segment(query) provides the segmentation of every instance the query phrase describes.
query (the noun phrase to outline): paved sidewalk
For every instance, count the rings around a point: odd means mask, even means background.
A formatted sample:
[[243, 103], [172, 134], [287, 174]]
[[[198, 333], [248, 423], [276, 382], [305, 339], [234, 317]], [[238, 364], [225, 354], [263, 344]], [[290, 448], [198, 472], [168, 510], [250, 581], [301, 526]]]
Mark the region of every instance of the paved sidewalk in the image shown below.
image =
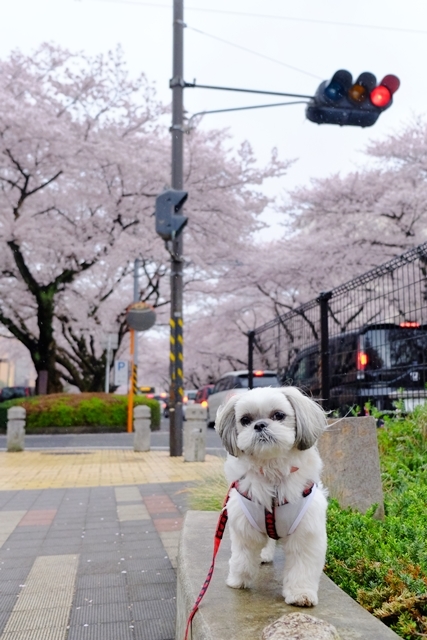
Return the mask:
[[207, 455], [205, 463], [184, 463], [182, 458], [172, 458], [164, 451], [138, 453], [128, 450], [96, 450], [84, 451], [80, 450], [0, 452], [0, 640], [172, 640], [175, 636], [176, 557], [179, 532], [187, 503], [187, 487], [192, 482], [222, 471], [222, 459]]

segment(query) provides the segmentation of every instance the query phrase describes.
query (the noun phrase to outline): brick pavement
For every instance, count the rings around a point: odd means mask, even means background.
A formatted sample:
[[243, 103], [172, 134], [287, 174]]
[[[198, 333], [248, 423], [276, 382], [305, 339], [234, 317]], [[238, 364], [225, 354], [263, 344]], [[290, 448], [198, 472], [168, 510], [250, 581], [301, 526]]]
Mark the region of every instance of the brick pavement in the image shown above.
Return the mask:
[[0, 452], [0, 640], [171, 640], [175, 637], [176, 555], [182, 517], [187, 507], [187, 488], [189, 483], [221, 471], [222, 459], [207, 455], [205, 463], [184, 463], [182, 458], [170, 458], [167, 452], [136, 453], [130, 450], [70, 451], [12, 453]]

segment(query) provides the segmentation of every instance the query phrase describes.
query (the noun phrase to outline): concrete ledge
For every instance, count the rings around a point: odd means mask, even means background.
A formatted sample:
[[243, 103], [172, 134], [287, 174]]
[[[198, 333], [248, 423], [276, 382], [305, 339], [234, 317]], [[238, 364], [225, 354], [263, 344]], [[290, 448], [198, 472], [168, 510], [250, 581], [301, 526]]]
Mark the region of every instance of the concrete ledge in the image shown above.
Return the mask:
[[[257, 583], [252, 590], [234, 590], [225, 585], [230, 553], [230, 541], [227, 527], [217, 558], [212, 581], [193, 621], [191, 640], [260, 640], [263, 628], [284, 614], [299, 611], [310, 614], [335, 626], [342, 640], [392, 640], [400, 637], [366, 611], [333, 583], [328, 577], [322, 576], [319, 597], [319, 605], [308, 610], [286, 605], [281, 594], [281, 587], [284, 557], [282, 550], [278, 547], [273, 565], [262, 565]], [[177, 613], [176, 640], [183, 640], [188, 616], [204, 582], [211, 563], [214, 534], [219, 514], [210, 512], [188, 511], [185, 517], [181, 534], [178, 556]]]

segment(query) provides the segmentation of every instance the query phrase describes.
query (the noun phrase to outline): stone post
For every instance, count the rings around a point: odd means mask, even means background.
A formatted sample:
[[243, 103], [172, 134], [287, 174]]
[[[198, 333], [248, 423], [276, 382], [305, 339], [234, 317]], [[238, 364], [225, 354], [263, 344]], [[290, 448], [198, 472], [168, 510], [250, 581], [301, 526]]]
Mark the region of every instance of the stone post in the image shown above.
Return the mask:
[[324, 466], [322, 474], [323, 484], [328, 488], [330, 496], [336, 498], [343, 508], [351, 507], [364, 513], [374, 504], [378, 505], [374, 516], [381, 520], [384, 516], [384, 504], [377, 437], [377, 431], [376, 420], [371, 416], [329, 419], [329, 426], [319, 439], [318, 447]]
[[133, 410], [134, 422], [134, 451], [138, 452], [149, 451], [150, 447], [151, 431], [150, 427], [151, 423], [151, 415], [150, 408], [145, 405], [136, 405]]
[[189, 462], [200, 462], [205, 460], [206, 446], [207, 412], [206, 408], [197, 403], [186, 407], [186, 420], [184, 423], [184, 461]]
[[12, 452], [23, 451], [24, 449], [25, 432], [26, 412], [24, 408], [19, 406], [15, 406], [8, 409], [7, 414], [7, 451]]

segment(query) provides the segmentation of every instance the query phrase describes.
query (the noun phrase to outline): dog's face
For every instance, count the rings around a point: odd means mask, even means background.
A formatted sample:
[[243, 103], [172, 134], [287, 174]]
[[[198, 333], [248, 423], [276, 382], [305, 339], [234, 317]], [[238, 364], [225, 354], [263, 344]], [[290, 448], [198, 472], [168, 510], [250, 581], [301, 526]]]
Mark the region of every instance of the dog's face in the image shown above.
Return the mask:
[[307, 449], [314, 445], [317, 439], [326, 426], [325, 415], [321, 407], [294, 387], [272, 388], [256, 388], [240, 395], [231, 397], [226, 404], [219, 408], [215, 426], [228, 452], [234, 456], [246, 455], [266, 459], [284, 455], [294, 447], [301, 450]]

